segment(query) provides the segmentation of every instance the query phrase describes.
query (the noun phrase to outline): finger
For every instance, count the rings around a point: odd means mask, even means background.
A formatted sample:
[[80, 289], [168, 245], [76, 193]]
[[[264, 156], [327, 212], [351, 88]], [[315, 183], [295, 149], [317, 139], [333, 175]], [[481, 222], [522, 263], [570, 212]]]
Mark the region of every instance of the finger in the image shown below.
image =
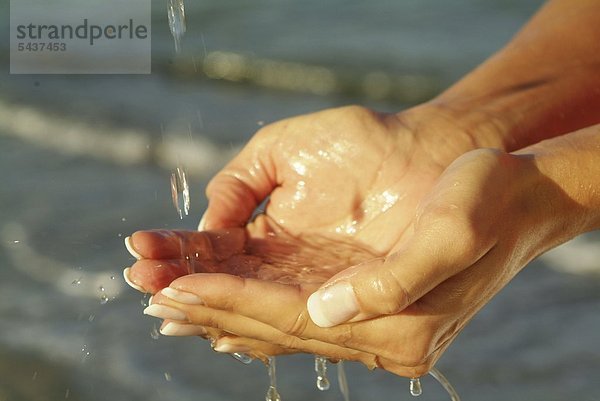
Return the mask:
[[[331, 344], [312, 339], [303, 339], [288, 335], [266, 324], [227, 311], [214, 309], [204, 306], [199, 299], [195, 298], [195, 304], [190, 304], [192, 298], [195, 294], [190, 293], [177, 296], [170, 291], [163, 291], [171, 295], [184, 300], [189, 303], [182, 304], [166, 296], [161, 292], [154, 297], [153, 303], [171, 307], [184, 312], [188, 321], [194, 324], [204, 325], [209, 330], [217, 330], [222, 333], [229, 333], [218, 339], [215, 344], [217, 348], [222, 340], [226, 343], [230, 342], [234, 345], [230, 348], [224, 347], [219, 349], [224, 352], [233, 351], [245, 351], [247, 347], [253, 350], [250, 354], [262, 359], [264, 355], [275, 355], [302, 352], [321, 355], [334, 360], [349, 360], [361, 362], [371, 369], [379, 367], [401, 376], [410, 377], [417, 377], [425, 373], [430, 365], [427, 358], [414, 365], [404, 365], [393, 359], [355, 350], [335, 344]], [[230, 340], [232, 332], [237, 340]], [[271, 347], [260, 345], [265, 343], [271, 344]]]
[[143, 259], [134, 263], [131, 267], [124, 270], [124, 275], [126, 282], [134, 288], [140, 291], [153, 294], [168, 286], [174, 280], [182, 276], [190, 274], [196, 271], [209, 272], [217, 271], [218, 266], [210, 261], [204, 261], [193, 259], [188, 260], [184, 259], [157, 260], [153, 259]]
[[233, 160], [210, 181], [206, 190], [206, 194], [209, 201], [208, 207], [201, 221], [200, 227], [204, 230], [235, 227], [242, 227], [247, 223], [256, 207], [268, 196], [277, 185], [276, 178], [276, 167], [272, 162], [270, 153], [276, 137], [270, 129], [264, 128], [255, 135], [252, 139]]
[[[353, 360], [362, 362], [371, 368], [376, 367], [376, 357], [367, 353], [354, 350], [340, 346], [310, 339], [303, 339], [289, 335], [261, 322], [223, 310], [213, 309], [198, 303], [194, 304], [182, 304], [160, 293], [153, 298], [153, 304], [161, 305], [161, 309], [157, 308], [146, 313], [159, 318], [163, 318], [175, 315], [182, 318], [173, 309], [185, 314], [185, 322], [215, 328], [239, 336], [270, 343], [295, 352], [304, 352], [327, 356], [336, 359]], [[185, 302], [191, 302], [188, 298]]]
[[[372, 355], [377, 355], [405, 368], [413, 368], [423, 365], [441, 342], [447, 340], [447, 333], [455, 333], [458, 323], [463, 315], [461, 308], [463, 299], [446, 295], [460, 291], [460, 284], [454, 283], [452, 288], [446, 288], [440, 293], [433, 292], [427, 296], [426, 306], [421, 306], [422, 301], [407, 308], [400, 314], [327, 328], [321, 328], [315, 325], [308, 316], [305, 305], [312, 288], [306, 288], [222, 274], [196, 274], [177, 279], [161, 294], [179, 302], [179, 307], [199, 305], [221, 309], [238, 317], [256, 321], [276, 329], [272, 338], [260, 338], [267, 342], [290, 341], [289, 336], [299, 339], [311, 339]], [[228, 315], [218, 315], [216, 313], [209, 318], [210, 326], [222, 328], [224, 323], [218, 319]], [[237, 335], [254, 338], [258, 334], [245, 331], [249, 328], [240, 327]], [[186, 297], [180, 297], [176, 292], [193, 293], [198, 303], [194, 304]], [[290, 344], [278, 342], [286, 347]], [[442, 308], [443, 312], [435, 313]]]
[[487, 254], [494, 244], [483, 237], [479, 238], [468, 224], [459, 217], [435, 213], [435, 218], [427, 216], [426, 222], [418, 226], [411, 240], [400, 250], [386, 259], [375, 259], [340, 272], [308, 298], [307, 307], [311, 318], [319, 327], [331, 327], [346, 322], [360, 321], [384, 315], [395, 315], [430, 291], [442, 282], [472, 265]]
[[300, 351], [286, 348], [270, 343], [249, 338], [230, 335], [225, 335], [220, 337], [215, 341], [213, 349], [217, 352], [232, 354], [236, 353], [241, 354], [245, 354], [253, 358], [257, 358], [265, 361], [270, 356], [285, 355], [297, 353]]
[[183, 259], [187, 258], [206, 259], [216, 258], [224, 259], [242, 250], [245, 239], [245, 230], [239, 229], [219, 230], [207, 232], [176, 230], [155, 230], [139, 231], [125, 238], [125, 244], [130, 253], [137, 259]]

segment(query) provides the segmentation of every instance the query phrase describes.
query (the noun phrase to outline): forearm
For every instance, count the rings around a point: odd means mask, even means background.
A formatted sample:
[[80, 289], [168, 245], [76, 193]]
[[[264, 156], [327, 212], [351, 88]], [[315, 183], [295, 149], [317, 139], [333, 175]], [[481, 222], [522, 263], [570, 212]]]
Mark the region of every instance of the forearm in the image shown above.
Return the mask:
[[600, 123], [563, 136], [543, 141], [513, 153], [527, 157], [531, 157], [539, 174], [538, 184], [529, 190], [543, 194], [538, 207], [546, 209], [546, 218], [547, 222], [554, 221], [554, 241], [558, 244], [584, 232], [600, 229]]
[[509, 152], [540, 141], [600, 122], [600, 53], [597, 48], [600, 40], [600, 2], [596, 0], [554, 0], [545, 5], [507, 46], [430, 103], [442, 112], [462, 120], [462, 124], [479, 146], [501, 147]]

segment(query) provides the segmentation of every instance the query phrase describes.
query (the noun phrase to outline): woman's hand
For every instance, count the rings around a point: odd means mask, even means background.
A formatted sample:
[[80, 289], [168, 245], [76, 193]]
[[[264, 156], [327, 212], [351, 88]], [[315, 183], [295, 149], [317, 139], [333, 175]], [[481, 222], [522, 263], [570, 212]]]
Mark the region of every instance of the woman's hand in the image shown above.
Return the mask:
[[[194, 272], [223, 272], [285, 283], [301, 283], [304, 289], [313, 291], [338, 272], [350, 266], [388, 254], [399, 247], [410, 232], [416, 205], [448, 163], [458, 155], [477, 144], [456, 121], [446, 118], [442, 110], [425, 105], [396, 115], [378, 114], [360, 107], [346, 107], [285, 120], [263, 128], [234, 160], [213, 179], [207, 189], [209, 206], [201, 224], [209, 233], [156, 232], [148, 235], [134, 233], [129, 248], [141, 259], [126, 271], [126, 279], [140, 290], [155, 293], [177, 277]], [[270, 196], [264, 216], [245, 225], [256, 207], [266, 196]], [[230, 230], [216, 242], [206, 240], [221, 229]], [[244, 273], [241, 266], [254, 266], [254, 276]], [[201, 329], [190, 329], [189, 334], [204, 333]], [[214, 252], [209, 258], [205, 252]]]
[[[317, 327], [307, 316], [305, 302], [313, 290], [308, 286], [295, 286], [227, 275], [198, 274], [181, 278], [170, 284], [172, 289], [156, 298], [155, 302], [176, 308], [195, 324], [216, 326], [234, 333], [293, 348], [303, 342], [304, 349], [313, 352], [306, 344], [306, 338], [340, 345], [379, 356], [375, 363], [395, 373], [408, 376], [417, 376], [427, 371], [473, 315], [515, 275], [527, 262], [545, 250], [578, 234], [582, 228], [589, 229], [598, 224], [597, 206], [584, 205], [582, 201], [590, 201], [590, 197], [579, 190], [581, 182], [557, 183], [554, 179], [563, 169], [540, 161], [548, 158], [525, 152], [519, 156], [491, 150], [478, 150], [464, 155], [450, 166], [420, 205], [414, 223], [414, 232], [399, 251], [385, 259], [376, 259], [342, 273], [331, 282], [344, 285], [342, 303], [353, 297], [360, 314], [353, 319], [372, 318], [328, 328]], [[195, 294], [204, 306], [191, 305], [180, 294]], [[397, 299], [411, 304], [405, 308], [395, 303]], [[334, 303], [335, 294], [323, 299]], [[581, 176], [582, 182], [597, 175]]]

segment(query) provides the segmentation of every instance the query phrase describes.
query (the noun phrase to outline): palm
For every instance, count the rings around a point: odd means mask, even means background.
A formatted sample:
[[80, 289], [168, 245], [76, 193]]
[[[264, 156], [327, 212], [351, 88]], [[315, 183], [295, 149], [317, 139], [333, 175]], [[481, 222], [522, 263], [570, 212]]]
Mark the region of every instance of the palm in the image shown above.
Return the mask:
[[[416, 140], [416, 132], [405, 126], [397, 116], [376, 114], [364, 109], [351, 107], [298, 117], [268, 126], [210, 184], [209, 231], [240, 225], [245, 226], [245, 234], [213, 240], [225, 243], [232, 252], [222, 255], [202, 246], [203, 239], [191, 232], [176, 232], [170, 240], [168, 233], [161, 232], [156, 241], [155, 235], [134, 237], [137, 246], [146, 260], [134, 266], [132, 279], [146, 289], [153, 292], [167, 285], [176, 277], [194, 272], [221, 272], [287, 283], [321, 284], [343, 269], [369, 259], [385, 255], [398, 248], [410, 230], [417, 204], [444, 168], [437, 161], [444, 157], [431, 157], [433, 149], [425, 149], [427, 144]], [[238, 198], [229, 195], [232, 185], [230, 177], [235, 177], [235, 184], [242, 182], [248, 186], [268, 188], [269, 201], [264, 215], [247, 225], [232, 223], [231, 215], [255, 208], [256, 202], [248, 206], [251, 197]]]

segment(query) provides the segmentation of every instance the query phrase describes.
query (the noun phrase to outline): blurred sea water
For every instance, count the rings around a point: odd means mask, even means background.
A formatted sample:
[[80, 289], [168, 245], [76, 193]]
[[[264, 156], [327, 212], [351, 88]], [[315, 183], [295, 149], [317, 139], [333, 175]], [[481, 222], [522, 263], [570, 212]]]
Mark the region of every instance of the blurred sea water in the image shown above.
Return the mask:
[[[40, 400], [262, 400], [268, 384], [265, 367], [256, 362], [247, 366], [211, 351], [207, 343], [191, 338], [152, 338], [157, 322], [142, 315], [142, 297], [123, 283], [120, 271], [133, 262], [123, 247], [123, 237], [140, 228], [194, 228], [206, 205], [203, 192], [206, 182], [264, 123], [307, 112], [356, 102], [385, 111], [401, 110], [442, 90], [502, 46], [543, 2], [537, 0], [375, 1], [210, 1], [186, 2], [187, 32], [182, 41], [183, 52], [176, 56], [166, 17], [166, 2], [153, 1], [153, 74], [145, 76], [8, 75], [8, 18], [1, 19], [0, 132], [0, 313], [0, 401]], [[465, 400], [599, 400], [600, 353], [597, 346], [600, 335], [600, 235], [596, 232], [578, 238], [533, 262], [472, 321], [438, 364]], [[284, 400], [342, 400], [335, 388], [324, 394], [315, 389], [310, 356], [293, 356], [278, 360], [280, 391]], [[407, 380], [349, 363], [351, 399], [410, 399]], [[190, 217], [181, 221], [170, 203], [169, 171], [182, 162], [189, 168], [192, 204]], [[447, 399], [433, 380], [424, 379], [422, 401]], [[8, 0], [0, 1], [1, 14], [8, 16]], [[216, 65], [234, 66], [225, 72]]]

